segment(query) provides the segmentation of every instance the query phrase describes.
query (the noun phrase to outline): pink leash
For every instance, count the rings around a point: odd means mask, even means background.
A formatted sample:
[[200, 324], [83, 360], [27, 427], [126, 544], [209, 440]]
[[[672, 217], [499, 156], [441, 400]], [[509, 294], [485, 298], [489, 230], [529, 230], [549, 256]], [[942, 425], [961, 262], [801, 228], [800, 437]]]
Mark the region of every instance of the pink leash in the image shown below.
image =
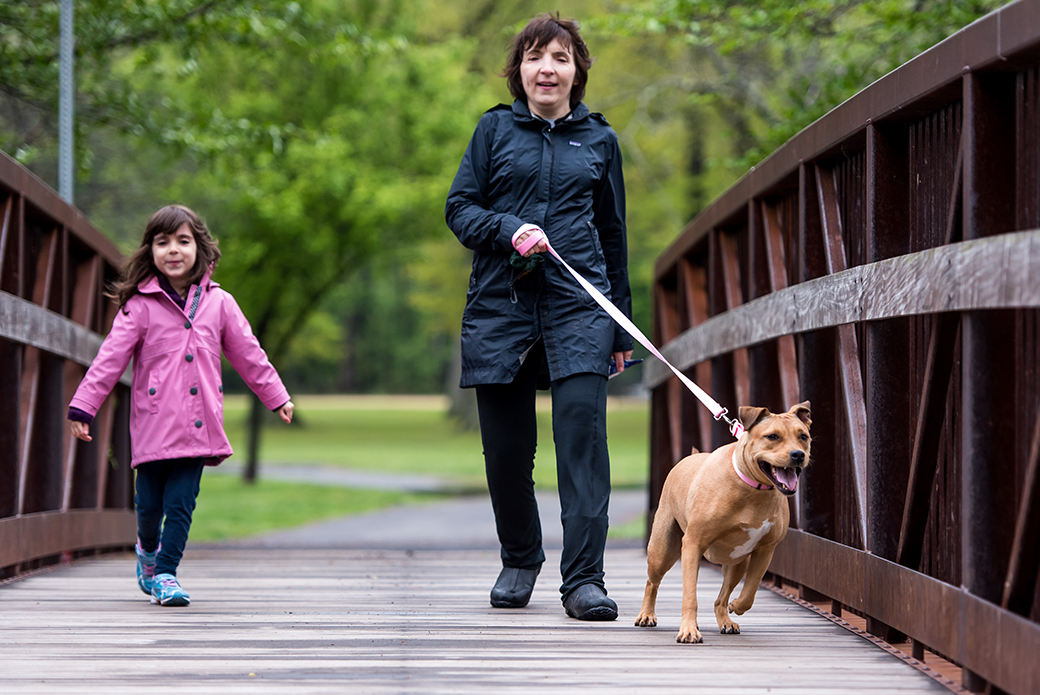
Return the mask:
[[[550, 244], [543, 230], [534, 225], [522, 225], [513, 236], [514, 246], [522, 256], [539, 242], [544, 240], [548, 251], [575, 279], [585, 290], [619, 325], [658, 359], [665, 364], [713, 415], [716, 420], [724, 420], [728, 423], [731, 434], [738, 440], [744, 433], [744, 428], [738, 419], [727, 417], [728, 411], [713, 399], [695, 383], [671, 364], [627, 316], [623, 314], [620, 310], [563, 259]], [[531, 233], [518, 248], [515, 243], [515, 238], [525, 232]], [[759, 485], [752, 482], [748, 484]]]

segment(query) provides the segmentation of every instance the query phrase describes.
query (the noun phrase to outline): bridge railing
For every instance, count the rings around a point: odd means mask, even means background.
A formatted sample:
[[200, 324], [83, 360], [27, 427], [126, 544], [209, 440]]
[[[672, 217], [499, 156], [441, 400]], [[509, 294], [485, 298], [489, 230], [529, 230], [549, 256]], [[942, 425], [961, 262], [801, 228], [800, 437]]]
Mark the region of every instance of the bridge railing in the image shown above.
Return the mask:
[[[799, 588], [805, 596], [866, 617], [869, 631], [891, 641], [909, 637], [918, 656], [927, 648], [962, 666], [965, 686], [979, 691], [988, 683], [1012, 693], [1040, 693], [1040, 469], [1040, 0], [1022, 0], [992, 13], [868, 87], [790, 140], [699, 214], [658, 260], [655, 270], [655, 337], [666, 356], [728, 409], [750, 404], [781, 411], [807, 398], [812, 404], [812, 461], [791, 504], [792, 527], [769, 568], [773, 579]], [[694, 447], [707, 452], [733, 439], [659, 361], [645, 370], [652, 392], [650, 515], [667, 472]]]
[[123, 258], [115, 246], [55, 192], [5, 154], [0, 152], [0, 471], [0, 580], [76, 556], [132, 545], [136, 536], [129, 448], [128, 382], [119, 384], [97, 414], [90, 444], [72, 438], [66, 425], [67, 405], [115, 316], [116, 305], [102, 295], [106, 284], [116, 278]]

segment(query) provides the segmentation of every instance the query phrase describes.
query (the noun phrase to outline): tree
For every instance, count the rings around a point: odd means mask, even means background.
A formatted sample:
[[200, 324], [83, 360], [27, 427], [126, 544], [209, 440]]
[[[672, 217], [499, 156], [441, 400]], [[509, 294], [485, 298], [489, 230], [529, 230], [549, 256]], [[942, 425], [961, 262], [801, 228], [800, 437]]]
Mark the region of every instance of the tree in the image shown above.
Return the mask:
[[797, 3], [775, 0], [747, 3], [736, 0], [646, 0], [596, 21], [596, 28], [616, 36], [668, 36], [686, 49], [685, 71], [673, 77], [674, 86], [694, 96], [694, 102], [726, 114], [742, 168], [755, 164], [811, 122], [880, 77], [986, 13], [1006, 3], [1002, 0], [811, 0]]
[[[224, 251], [218, 277], [238, 298], [276, 364], [287, 352], [311, 313], [334, 288], [375, 258], [413, 245], [443, 229], [443, 186], [467, 140], [474, 111], [466, 71], [468, 44], [458, 41], [423, 46], [410, 42], [407, 7], [361, 3], [352, 14], [337, 3], [314, 2], [303, 7], [307, 22], [295, 32], [266, 40], [263, 52], [225, 43], [199, 51], [189, 74], [179, 77], [167, 90], [191, 113], [211, 112], [213, 120], [280, 124], [268, 138], [202, 145], [208, 153], [198, 171], [181, 179], [175, 189], [204, 212]], [[255, 474], [261, 405], [254, 399], [246, 477]]]

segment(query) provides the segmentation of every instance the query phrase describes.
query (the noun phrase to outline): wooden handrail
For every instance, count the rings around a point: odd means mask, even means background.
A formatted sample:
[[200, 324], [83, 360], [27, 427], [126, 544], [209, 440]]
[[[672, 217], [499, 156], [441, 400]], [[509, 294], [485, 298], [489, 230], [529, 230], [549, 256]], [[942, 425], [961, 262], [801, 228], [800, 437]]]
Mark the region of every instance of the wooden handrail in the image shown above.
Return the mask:
[[6, 377], [0, 381], [0, 481], [0, 569], [0, 580], [61, 560], [132, 545], [136, 534], [129, 450], [128, 376], [124, 376], [95, 418], [93, 443], [72, 439], [65, 418], [68, 402], [111, 325], [117, 307], [103, 295], [105, 285], [116, 278], [123, 259], [115, 245], [40, 180], [5, 154], [0, 152], [0, 368]]

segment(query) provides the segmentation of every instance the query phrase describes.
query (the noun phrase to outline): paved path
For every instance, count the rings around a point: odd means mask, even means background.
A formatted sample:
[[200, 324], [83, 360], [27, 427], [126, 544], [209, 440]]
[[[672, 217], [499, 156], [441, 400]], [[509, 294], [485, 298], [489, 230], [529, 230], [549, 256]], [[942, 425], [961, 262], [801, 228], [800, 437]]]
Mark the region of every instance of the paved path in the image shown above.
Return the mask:
[[[314, 523], [295, 529], [275, 532], [226, 544], [236, 547], [285, 548], [496, 549], [498, 544], [490, 498], [486, 494], [451, 498], [426, 504], [392, 507], [375, 512]], [[547, 548], [562, 548], [562, 530], [559, 500], [555, 490], [537, 493], [543, 532], [543, 545]], [[611, 495], [609, 515], [611, 524], [622, 524], [639, 518], [645, 513], [647, 498], [646, 490], [615, 490]], [[644, 547], [641, 540], [612, 542], [629, 547]]]
[[[178, 694], [473, 693], [617, 694], [664, 693], [823, 695], [921, 694], [946, 692], [937, 682], [820, 616], [767, 591], [760, 591], [754, 608], [741, 619], [742, 635], [721, 635], [706, 628], [702, 645], [676, 645], [682, 583], [676, 569], [664, 578], [659, 604], [659, 628], [633, 627], [645, 580], [645, 556], [639, 549], [607, 549], [607, 586], [620, 607], [621, 619], [608, 623], [585, 623], [565, 617], [558, 595], [558, 553], [552, 551], [528, 608], [496, 611], [488, 605], [488, 591], [499, 569], [496, 551], [188, 549], [179, 576], [192, 597], [192, 606], [180, 609], [151, 606], [135, 585], [133, 557], [128, 554], [75, 563], [0, 588], [0, 692], [21, 695], [133, 695], [160, 690]], [[721, 580], [717, 571], [703, 570], [699, 590], [701, 628], [714, 626], [710, 606]]]

